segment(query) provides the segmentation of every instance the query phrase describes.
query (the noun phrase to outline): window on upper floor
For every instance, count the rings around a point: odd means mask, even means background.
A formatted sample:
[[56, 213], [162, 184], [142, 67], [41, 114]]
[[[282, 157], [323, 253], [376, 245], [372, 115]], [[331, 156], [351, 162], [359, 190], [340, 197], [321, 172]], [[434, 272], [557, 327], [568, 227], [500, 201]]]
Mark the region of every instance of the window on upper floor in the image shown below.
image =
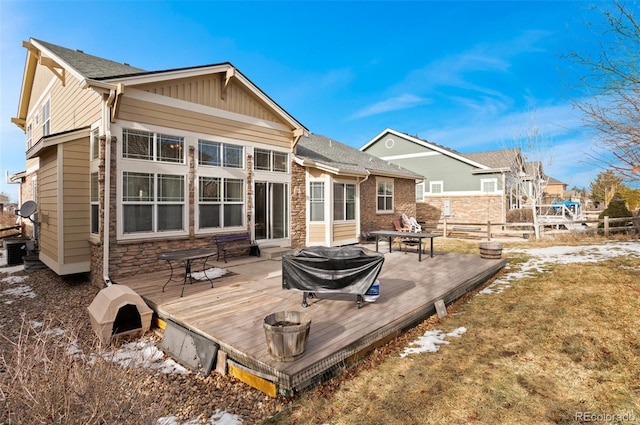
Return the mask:
[[355, 196], [356, 188], [355, 184], [339, 183], [333, 183], [333, 217], [334, 221], [355, 220]]
[[324, 219], [325, 197], [324, 182], [310, 182], [309, 193], [310, 205], [310, 221], [322, 222]]
[[433, 181], [429, 183], [431, 195], [432, 194], [438, 194], [443, 193], [443, 182], [441, 181]]
[[95, 160], [98, 159], [99, 155], [99, 130], [98, 128], [94, 128], [91, 132], [90, 137], [90, 156], [91, 160]]
[[185, 199], [185, 175], [180, 175], [131, 172], [124, 171], [122, 182], [123, 233], [150, 233], [170, 231], [179, 231], [184, 229]]
[[212, 229], [219, 228], [240, 227], [244, 225], [243, 220], [245, 208], [245, 183], [244, 179], [218, 177], [200, 176], [198, 183], [198, 203], [199, 229]]
[[30, 122], [27, 126], [26, 131], [26, 144], [27, 150], [31, 148], [32, 146], [32, 125]]
[[177, 163], [184, 163], [184, 138], [176, 136], [161, 134], [152, 132], [128, 129], [123, 129], [123, 158], [162, 162]]
[[256, 148], [254, 152], [254, 169], [263, 171], [282, 172], [288, 172], [288, 153], [280, 152]]
[[200, 165], [233, 168], [244, 168], [244, 147], [226, 143], [216, 142], [202, 140], [198, 140], [198, 162]]
[[50, 100], [48, 100], [43, 104], [42, 109], [42, 136], [46, 136], [50, 134]]
[[394, 204], [393, 200], [394, 196], [394, 184], [393, 180], [381, 179], [377, 179], [377, 212], [393, 212], [394, 208]]

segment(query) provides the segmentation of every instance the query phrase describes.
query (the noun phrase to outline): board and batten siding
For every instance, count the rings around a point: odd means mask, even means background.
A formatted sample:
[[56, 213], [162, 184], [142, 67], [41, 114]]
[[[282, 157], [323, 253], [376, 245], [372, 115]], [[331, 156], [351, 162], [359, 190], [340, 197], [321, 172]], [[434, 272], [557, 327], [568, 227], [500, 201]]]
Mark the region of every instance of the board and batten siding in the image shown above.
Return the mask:
[[275, 122], [281, 122], [280, 118], [261, 101], [239, 84], [232, 79], [223, 93], [224, 74], [220, 73], [194, 77], [177, 80], [170, 83], [153, 83], [142, 85], [136, 85], [135, 88], [144, 91], [185, 101], [228, 111], [264, 120]]
[[121, 100], [118, 115], [119, 119], [181, 130], [213, 135], [218, 135], [239, 140], [260, 143], [286, 148], [291, 148], [292, 136], [291, 132], [236, 121], [224, 118], [145, 101], [128, 97], [124, 94]]
[[62, 195], [63, 221], [63, 261], [65, 269], [72, 269], [76, 272], [89, 271], [90, 255], [89, 237], [90, 229], [90, 191], [89, 186], [90, 182], [89, 161], [89, 137], [85, 137], [75, 141], [62, 144], [63, 191]]
[[38, 208], [40, 225], [39, 232], [39, 252], [40, 258], [46, 265], [54, 270], [58, 270], [55, 266], [58, 262], [58, 177], [57, 148], [47, 150], [40, 155], [40, 167], [38, 173]]

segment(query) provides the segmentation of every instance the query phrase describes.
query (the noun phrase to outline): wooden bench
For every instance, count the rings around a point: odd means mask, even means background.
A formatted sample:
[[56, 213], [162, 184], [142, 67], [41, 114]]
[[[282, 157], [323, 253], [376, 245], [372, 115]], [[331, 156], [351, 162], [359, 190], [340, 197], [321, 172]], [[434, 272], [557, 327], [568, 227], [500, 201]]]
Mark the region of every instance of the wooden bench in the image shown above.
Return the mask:
[[254, 255], [251, 248], [258, 245], [252, 242], [249, 232], [226, 235], [219, 235], [214, 237], [217, 250], [217, 261], [219, 261], [220, 254], [223, 253], [223, 257], [225, 264], [227, 261], [227, 250], [234, 249], [250, 249], [249, 254]]

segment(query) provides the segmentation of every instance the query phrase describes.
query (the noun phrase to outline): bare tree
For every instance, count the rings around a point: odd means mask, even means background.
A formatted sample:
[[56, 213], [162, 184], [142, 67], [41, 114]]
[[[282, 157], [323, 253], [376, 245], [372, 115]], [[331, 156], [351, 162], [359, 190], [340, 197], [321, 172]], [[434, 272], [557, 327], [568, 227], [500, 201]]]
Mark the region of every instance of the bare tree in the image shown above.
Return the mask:
[[604, 152], [591, 154], [606, 169], [612, 169], [626, 181], [635, 184], [640, 184], [640, 15], [636, 2], [622, 2], [617, 0], [613, 2], [600, 2], [593, 8], [601, 13], [604, 20], [604, 26], [599, 29], [595, 23], [586, 23], [589, 28], [594, 29], [599, 39], [598, 55], [574, 52], [567, 56], [570, 60], [586, 71], [580, 81], [580, 87], [585, 95], [573, 103], [583, 114], [585, 125], [594, 130], [598, 145]]

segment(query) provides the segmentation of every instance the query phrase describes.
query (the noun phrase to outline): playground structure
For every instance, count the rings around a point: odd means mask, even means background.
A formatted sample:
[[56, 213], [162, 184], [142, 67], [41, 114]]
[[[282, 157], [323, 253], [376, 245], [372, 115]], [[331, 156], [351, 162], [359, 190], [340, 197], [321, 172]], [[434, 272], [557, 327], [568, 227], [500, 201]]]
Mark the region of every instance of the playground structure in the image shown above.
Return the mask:
[[580, 221], [584, 219], [581, 203], [572, 201], [563, 200], [559, 201], [554, 201], [550, 204], [540, 205], [537, 208], [538, 223], [544, 226], [554, 227], [557, 229], [563, 227], [569, 230], [583, 230], [584, 226]]

